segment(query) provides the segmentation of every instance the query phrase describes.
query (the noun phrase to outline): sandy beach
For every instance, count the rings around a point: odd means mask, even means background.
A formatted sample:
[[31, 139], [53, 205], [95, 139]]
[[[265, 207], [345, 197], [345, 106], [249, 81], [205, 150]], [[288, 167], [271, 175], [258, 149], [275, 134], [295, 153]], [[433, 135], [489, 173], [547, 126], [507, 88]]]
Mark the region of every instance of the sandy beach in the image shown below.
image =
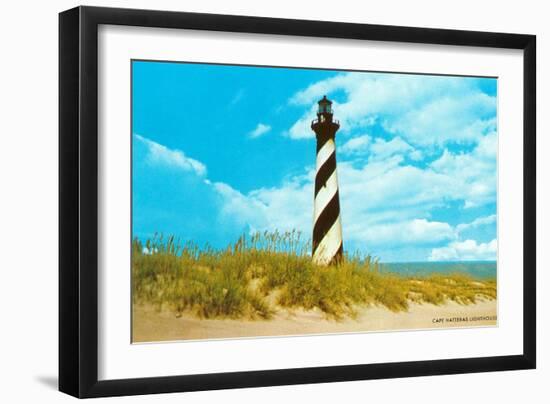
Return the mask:
[[359, 308], [356, 319], [347, 318], [339, 321], [327, 319], [321, 311], [315, 310], [310, 311], [298, 310], [289, 311], [280, 309], [272, 319], [267, 320], [201, 319], [185, 312], [179, 319], [173, 312], [165, 311], [159, 312], [151, 306], [135, 305], [133, 316], [133, 343], [144, 342], [186, 340], [230, 338], [262, 336], [274, 336], [375, 331], [490, 326], [497, 324], [497, 300], [491, 300], [469, 305], [461, 305], [452, 301], [440, 306], [429, 304], [411, 304], [408, 311], [395, 313], [384, 307], [369, 307]]

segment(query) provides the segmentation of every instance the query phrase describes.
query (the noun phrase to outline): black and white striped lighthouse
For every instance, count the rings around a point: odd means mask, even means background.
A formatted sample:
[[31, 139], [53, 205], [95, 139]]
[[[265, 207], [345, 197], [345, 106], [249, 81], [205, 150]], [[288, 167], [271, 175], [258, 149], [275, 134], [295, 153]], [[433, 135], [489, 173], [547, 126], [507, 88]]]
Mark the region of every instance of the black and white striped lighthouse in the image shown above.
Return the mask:
[[340, 126], [338, 121], [333, 120], [332, 102], [324, 96], [318, 103], [317, 119], [312, 122], [311, 127], [317, 137], [316, 172], [314, 198], [314, 212], [312, 246], [312, 257], [314, 262], [321, 265], [326, 265], [336, 263], [341, 260], [343, 253], [342, 227], [341, 222], [336, 158], [335, 135]]

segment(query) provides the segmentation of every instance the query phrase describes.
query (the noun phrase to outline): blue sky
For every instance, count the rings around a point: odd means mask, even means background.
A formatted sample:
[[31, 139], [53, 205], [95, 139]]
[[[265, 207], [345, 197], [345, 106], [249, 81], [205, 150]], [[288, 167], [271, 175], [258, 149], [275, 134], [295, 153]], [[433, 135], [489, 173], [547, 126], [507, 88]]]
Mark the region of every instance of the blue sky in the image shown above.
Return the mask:
[[315, 115], [316, 102], [325, 94], [334, 101], [334, 115], [342, 123], [336, 139], [344, 241], [345, 250], [372, 254], [387, 262], [403, 261], [494, 260], [496, 255], [496, 157], [497, 139], [496, 116], [496, 79], [258, 67], [133, 61], [133, 235], [145, 239], [158, 232], [222, 248], [244, 232], [297, 229], [310, 238], [312, 220], [315, 138], [309, 126]]

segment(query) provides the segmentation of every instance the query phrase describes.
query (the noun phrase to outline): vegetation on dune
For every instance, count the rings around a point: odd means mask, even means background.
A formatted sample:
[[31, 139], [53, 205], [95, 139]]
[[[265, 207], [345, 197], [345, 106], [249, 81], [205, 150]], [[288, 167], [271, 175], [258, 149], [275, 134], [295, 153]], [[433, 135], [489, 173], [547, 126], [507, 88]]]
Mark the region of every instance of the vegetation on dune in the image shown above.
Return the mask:
[[132, 245], [132, 282], [134, 303], [152, 304], [159, 308], [166, 308], [179, 315], [184, 312], [191, 312], [202, 318], [235, 318], [268, 319], [274, 314], [277, 306], [287, 308], [320, 309], [330, 318], [355, 317], [357, 306], [372, 305], [382, 305], [393, 311], [407, 311], [410, 302], [440, 304], [450, 300], [463, 304], [474, 303], [480, 299], [496, 299], [496, 280], [476, 280], [464, 274], [420, 276], [404, 276], [379, 272], [378, 263], [369, 256], [349, 255], [338, 265], [326, 266], [315, 265], [308, 254], [310, 243], [301, 241], [299, 232], [275, 233], [264, 232], [249, 236], [243, 236], [233, 245], [221, 250], [206, 247], [201, 249], [194, 243], [181, 244], [172, 237], [157, 236], [144, 244], [135, 238]]

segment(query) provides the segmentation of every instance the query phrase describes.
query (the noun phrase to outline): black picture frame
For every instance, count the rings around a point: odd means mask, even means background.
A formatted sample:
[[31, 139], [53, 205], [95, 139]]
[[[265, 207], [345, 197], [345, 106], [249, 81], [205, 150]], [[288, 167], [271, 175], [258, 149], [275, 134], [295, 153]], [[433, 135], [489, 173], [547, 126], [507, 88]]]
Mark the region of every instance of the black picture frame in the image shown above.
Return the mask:
[[[536, 130], [536, 36], [529, 35], [404, 27], [317, 21], [143, 10], [88, 7], [77, 7], [59, 14], [59, 391], [81, 398], [299, 384], [510, 370], [535, 368], [536, 364]], [[523, 252], [523, 354], [518, 355], [306, 368], [301, 368], [99, 381], [98, 376], [98, 85], [98, 28], [99, 24], [284, 35], [447, 45], [456, 45], [523, 50], [523, 140], [524, 144], [523, 167]]]

